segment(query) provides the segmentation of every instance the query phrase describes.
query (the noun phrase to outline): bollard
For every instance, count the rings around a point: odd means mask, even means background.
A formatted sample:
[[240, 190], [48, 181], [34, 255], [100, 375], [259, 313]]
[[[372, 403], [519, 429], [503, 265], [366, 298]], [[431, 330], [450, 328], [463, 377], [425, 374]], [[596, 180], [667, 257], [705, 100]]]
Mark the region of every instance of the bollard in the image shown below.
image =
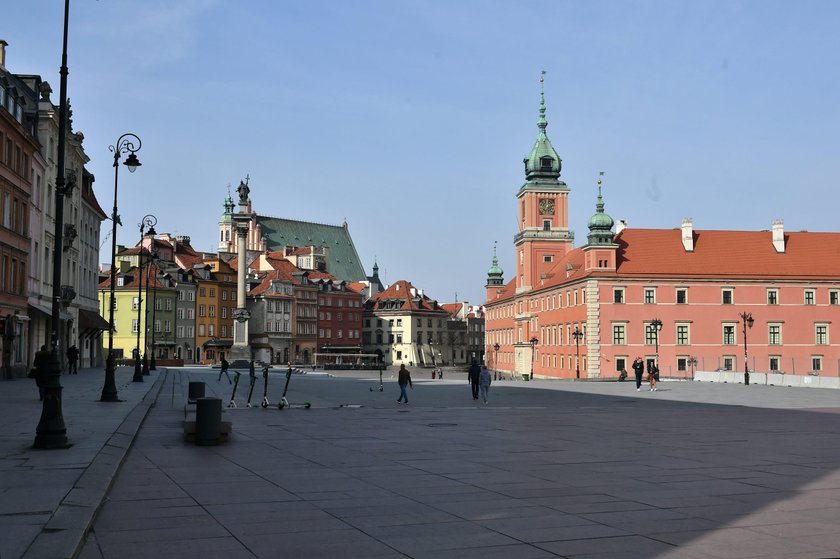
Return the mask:
[[196, 418], [195, 441], [197, 445], [205, 446], [218, 445], [220, 441], [221, 431], [221, 423], [222, 403], [220, 398], [213, 398], [203, 397], [196, 400]]
[[434, 380], [436, 377], [436, 370], [433, 369], [431, 378]]
[[188, 385], [188, 403], [194, 403], [199, 398], [203, 398], [205, 395], [205, 383], [200, 381], [191, 381]]

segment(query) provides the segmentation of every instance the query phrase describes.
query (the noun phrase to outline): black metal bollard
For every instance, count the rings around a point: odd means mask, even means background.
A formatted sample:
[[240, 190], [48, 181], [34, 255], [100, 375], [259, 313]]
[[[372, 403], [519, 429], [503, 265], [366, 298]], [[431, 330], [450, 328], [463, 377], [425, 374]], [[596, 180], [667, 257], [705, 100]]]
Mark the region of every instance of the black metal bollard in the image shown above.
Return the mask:
[[221, 399], [204, 397], [196, 400], [196, 420], [195, 441], [197, 445], [205, 446], [218, 445], [220, 441], [221, 433], [221, 422], [222, 404]]

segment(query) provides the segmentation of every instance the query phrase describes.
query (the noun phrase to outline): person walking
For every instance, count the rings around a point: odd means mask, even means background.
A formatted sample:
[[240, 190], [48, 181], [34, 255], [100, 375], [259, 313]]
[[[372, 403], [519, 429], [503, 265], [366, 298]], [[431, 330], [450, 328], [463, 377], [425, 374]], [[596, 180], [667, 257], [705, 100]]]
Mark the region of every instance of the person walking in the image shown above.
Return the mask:
[[483, 366], [481, 371], [479, 375], [479, 386], [481, 397], [485, 405], [488, 403], [488, 396], [489, 390], [491, 383], [491, 376], [485, 365]]
[[221, 359], [221, 368], [219, 376], [217, 382], [221, 381], [222, 374], [226, 375], [228, 380], [231, 385], [232, 383], [229, 373], [228, 374], [229, 363], [224, 356]]
[[468, 371], [468, 382], [470, 383], [472, 391], [472, 396], [474, 400], [479, 400], [479, 378], [481, 370], [475, 360], [473, 360], [470, 367]]
[[80, 353], [78, 349], [74, 344], [67, 349], [66, 354], [68, 361], [68, 374], [78, 374], [78, 366], [77, 366]]
[[406, 391], [406, 384], [413, 389], [413, 386], [409, 371], [406, 369], [404, 364], [401, 364], [398, 374], [398, 384], [400, 388], [400, 396], [397, 401], [399, 403], [403, 403], [408, 404], [408, 397]]
[[658, 368], [653, 360], [648, 362], [648, 380], [650, 384], [650, 391], [657, 391], [656, 384], [656, 377], [658, 372]]
[[644, 371], [644, 362], [640, 356], [633, 361], [632, 368], [634, 371], [637, 391], [640, 391], [641, 384]]
[[34, 357], [32, 375], [39, 389], [40, 400], [44, 401], [45, 391], [44, 382], [43, 378], [46, 373], [46, 368], [50, 360], [51, 353], [48, 350], [46, 345], [42, 345], [40, 350], [36, 352]]

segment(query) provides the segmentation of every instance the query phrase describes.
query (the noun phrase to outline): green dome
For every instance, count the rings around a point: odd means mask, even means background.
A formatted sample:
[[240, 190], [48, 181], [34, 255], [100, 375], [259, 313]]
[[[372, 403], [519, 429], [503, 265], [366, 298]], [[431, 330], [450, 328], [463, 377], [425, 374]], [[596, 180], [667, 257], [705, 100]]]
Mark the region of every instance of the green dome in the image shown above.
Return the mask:
[[492, 264], [488, 271], [488, 278], [487, 285], [488, 287], [495, 286], [502, 286], [504, 282], [503, 277], [504, 271], [499, 267], [496, 252], [496, 244], [494, 241], [494, 248]]
[[596, 205], [596, 213], [588, 220], [588, 228], [590, 232], [588, 236], [588, 240], [589, 244], [612, 244], [613, 240], [613, 236], [612, 229], [615, 221], [604, 211], [604, 203], [601, 192], [601, 178], [598, 181], [598, 195]]
[[225, 211], [219, 222], [220, 224], [231, 223], [233, 222], [232, 216], [234, 207], [234, 203], [228, 191], [228, 195], [225, 200], [224, 205]]

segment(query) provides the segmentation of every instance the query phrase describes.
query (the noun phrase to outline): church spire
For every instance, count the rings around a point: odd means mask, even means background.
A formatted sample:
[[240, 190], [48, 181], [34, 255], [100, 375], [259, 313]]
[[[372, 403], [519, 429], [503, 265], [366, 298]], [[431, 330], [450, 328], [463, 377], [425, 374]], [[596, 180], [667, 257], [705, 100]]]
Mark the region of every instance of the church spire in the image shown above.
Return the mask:
[[599, 172], [599, 177], [597, 181], [598, 189], [598, 195], [596, 201], [596, 212], [590, 219], [588, 223], [589, 233], [587, 238], [590, 245], [598, 245], [613, 244], [613, 236], [612, 230], [614, 223], [613, 219], [604, 211], [605, 206], [601, 191], [603, 172]]
[[500, 287], [504, 285], [503, 276], [504, 272], [499, 266], [496, 252], [497, 246], [497, 242], [494, 240], [492, 265], [488, 271], [487, 287]]
[[548, 179], [556, 182], [560, 174], [562, 162], [547, 136], [546, 130], [548, 125], [546, 114], [546, 108], [544, 90], [544, 77], [546, 72], [542, 69], [540, 79], [540, 96], [538, 124], [538, 137], [532, 150], [524, 159], [526, 177], [529, 181], [543, 179]]

